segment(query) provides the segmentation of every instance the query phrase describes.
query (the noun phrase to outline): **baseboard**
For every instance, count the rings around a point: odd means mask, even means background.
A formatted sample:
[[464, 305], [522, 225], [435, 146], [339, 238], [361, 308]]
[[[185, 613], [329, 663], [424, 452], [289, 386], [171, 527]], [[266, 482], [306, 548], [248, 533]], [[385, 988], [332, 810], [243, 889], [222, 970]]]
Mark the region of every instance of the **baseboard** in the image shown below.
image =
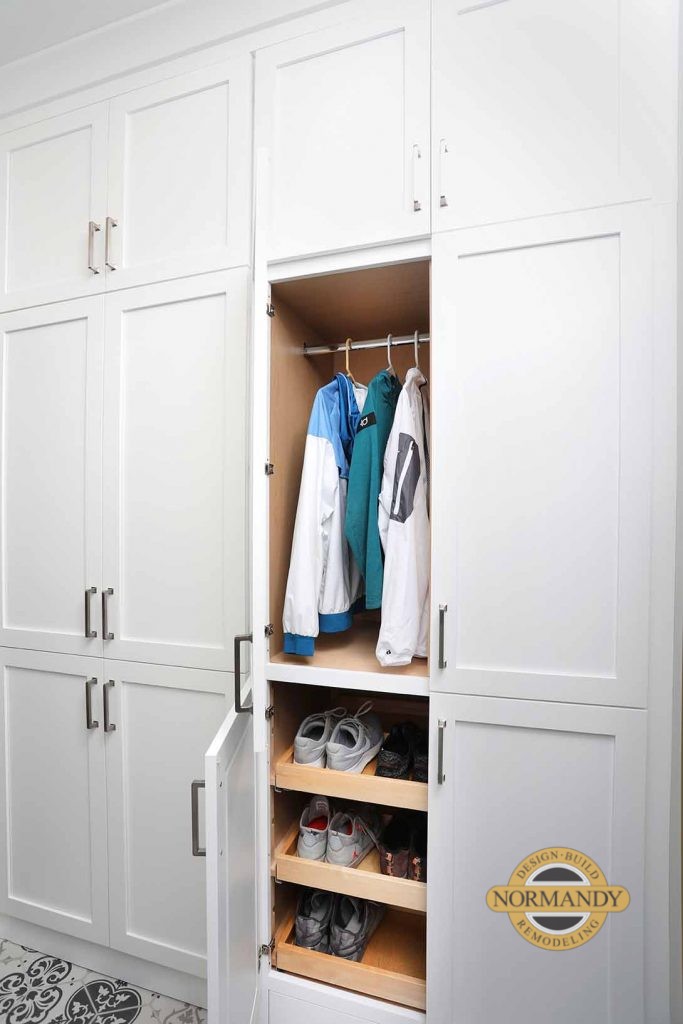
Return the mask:
[[176, 971], [118, 951], [73, 937], [5, 915], [0, 914], [0, 937], [68, 961], [90, 970], [118, 979], [122, 979], [142, 988], [201, 1007], [206, 1007], [206, 980], [182, 972]]

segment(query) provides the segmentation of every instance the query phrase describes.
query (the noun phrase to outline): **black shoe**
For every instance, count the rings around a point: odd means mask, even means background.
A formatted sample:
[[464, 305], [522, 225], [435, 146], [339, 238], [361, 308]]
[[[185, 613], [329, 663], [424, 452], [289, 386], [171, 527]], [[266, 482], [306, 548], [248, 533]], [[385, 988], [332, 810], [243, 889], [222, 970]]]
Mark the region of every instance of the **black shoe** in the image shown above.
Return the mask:
[[405, 878], [409, 877], [410, 861], [412, 850], [413, 825], [409, 817], [396, 813], [384, 830], [378, 845], [380, 858], [380, 869], [382, 874], [394, 877]]
[[417, 730], [413, 723], [407, 722], [392, 726], [389, 734], [386, 738], [377, 758], [376, 775], [397, 779], [408, 779], [413, 760], [413, 750], [415, 734]]
[[413, 778], [414, 781], [427, 783], [428, 779], [428, 735], [426, 731], [418, 730], [414, 745]]
[[422, 815], [420, 820], [415, 822], [411, 839], [411, 846], [408, 873], [410, 879], [423, 882], [427, 882], [427, 821], [426, 816]]

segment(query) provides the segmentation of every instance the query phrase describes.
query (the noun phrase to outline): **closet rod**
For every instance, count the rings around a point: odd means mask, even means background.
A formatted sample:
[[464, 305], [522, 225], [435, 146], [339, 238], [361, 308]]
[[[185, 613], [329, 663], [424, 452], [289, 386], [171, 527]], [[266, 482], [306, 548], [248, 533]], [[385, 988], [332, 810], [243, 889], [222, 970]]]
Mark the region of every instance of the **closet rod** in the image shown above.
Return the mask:
[[[336, 353], [345, 351], [345, 342], [336, 344], [320, 345], [303, 345], [304, 355], [312, 355]], [[351, 351], [382, 348], [387, 348], [387, 337], [362, 341], [352, 341], [349, 347]], [[392, 337], [391, 344], [392, 348], [397, 346], [414, 345], [414, 335]], [[422, 345], [430, 342], [430, 334], [419, 334], [418, 343]]]

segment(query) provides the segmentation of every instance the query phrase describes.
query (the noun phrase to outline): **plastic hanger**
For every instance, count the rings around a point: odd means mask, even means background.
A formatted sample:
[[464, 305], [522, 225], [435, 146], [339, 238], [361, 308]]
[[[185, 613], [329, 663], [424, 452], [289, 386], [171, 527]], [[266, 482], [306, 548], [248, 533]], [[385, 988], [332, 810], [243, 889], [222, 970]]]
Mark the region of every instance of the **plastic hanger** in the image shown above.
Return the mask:
[[391, 357], [392, 335], [388, 333], [387, 338], [387, 360], [388, 364], [387, 369], [393, 376], [397, 376], [396, 372], [393, 366]]
[[346, 373], [346, 375], [355, 386], [358, 387], [358, 385], [351, 371], [350, 366], [350, 352], [352, 341], [352, 339], [347, 337], [345, 344]]

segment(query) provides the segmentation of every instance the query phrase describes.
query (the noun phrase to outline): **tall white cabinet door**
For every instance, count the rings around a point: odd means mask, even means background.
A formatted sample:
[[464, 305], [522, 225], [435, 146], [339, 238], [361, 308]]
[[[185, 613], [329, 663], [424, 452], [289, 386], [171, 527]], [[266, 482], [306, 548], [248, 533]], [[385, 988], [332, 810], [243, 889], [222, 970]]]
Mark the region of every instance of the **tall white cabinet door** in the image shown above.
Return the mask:
[[63, 298], [70, 298], [102, 290], [104, 277], [103, 249], [104, 221], [106, 214], [106, 158], [107, 104], [102, 102], [0, 136], [0, 309], [19, 308]]
[[[256, 765], [254, 753], [254, 714], [237, 712], [232, 708], [226, 717], [207, 751], [205, 758], [208, 952], [207, 965], [207, 1003], [209, 1020], [226, 1024], [257, 1024], [260, 1020], [260, 1000], [257, 913], [258, 864], [256, 809]], [[242, 704], [248, 704], [250, 684], [248, 680], [242, 691]], [[259, 786], [268, 787], [264, 773], [259, 779]]]
[[271, 156], [271, 215], [268, 236], [268, 257], [273, 260], [423, 235], [430, 231], [429, 194], [429, 3], [425, 0], [370, 0], [347, 23], [261, 50], [256, 57], [256, 142], [269, 148]]
[[106, 944], [108, 938], [107, 819], [104, 751], [102, 732], [102, 660], [5, 649], [0, 650], [0, 732], [4, 740], [0, 748], [0, 910], [8, 915], [70, 935]]
[[120, 96], [111, 102], [109, 141], [108, 265], [107, 288], [111, 289], [249, 263], [249, 201], [251, 157], [251, 56], [246, 57], [170, 79]]
[[[643, 1024], [643, 913], [645, 745], [646, 712], [642, 711], [435, 694], [430, 700], [430, 750], [436, 755], [440, 723], [442, 727], [443, 771], [439, 784], [436, 756], [430, 762], [428, 922], [428, 1017], [430, 1024], [451, 1024], [455, 1006], [458, 1019], [476, 1024], [512, 1018], [532, 1024], [572, 1024], [578, 1019], [596, 1024]], [[496, 912], [487, 905], [487, 891], [507, 885], [601, 885], [595, 868], [603, 872], [608, 886], [628, 890], [631, 905], [596, 921], [591, 914], [565, 916]], [[546, 871], [535, 877], [531, 855], [546, 849], [552, 852], [537, 862]], [[561, 850], [575, 850], [587, 859], [573, 860]], [[593, 937], [580, 946], [586, 928]]]
[[671, 193], [674, 145], [664, 118], [652, 114], [670, 109], [674, 5], [664, 3], [651, 7], [634, 0], [515, 0], [514, 4], [496, 0], [435, 0], [433, 26], [433, 133], [435, 226], [438, 231], [650, 197], [658, 182]]
[[650, 510], [657, 464], [652, 438], [652, 413], [662, 361], [652, 357], [659, 342], [651, 324], [652, 245], [648, 210], [629, 207], [438, 236], [433, 254], [432, 451], [433, 596], [432, 650], [438, 650], [443, 623], [443, 663], [431, 673], [434, 690], [614, 705], [645, 706], [648, 686], [650, 593], [652, 588]]
[[0, 475], [2, 500], [0, 506], [0, 644], [66, 653], [102, 655], [99, 600], [102, 555], [101, 512], [101, 465], [103, 329], [103, 300], [99, 296], [0, 315], [1, 375]]
[[233, 635], [243, 632], [246, 613], [245, 489], [246, 485], [246, 325], [248, 271], [235, 270], [109, 294], [106, 307], [104, 545], [105, 656], [114, 658], [231, 671]]
[[107, 694], [106, 745], [109, 841], [110, 945], [117, 950], [198, 976], [205, 975], [206, 944], [205, 857], [193, 855], [193, 839], [199, 848], [205, 847], [204, 794], [194, 793], [198, 815], [193, 838], [192, 789], [193, 780], [203, 780], [203, 757], [225, 714], [226, 674], [105, 660], [104, 684]]

